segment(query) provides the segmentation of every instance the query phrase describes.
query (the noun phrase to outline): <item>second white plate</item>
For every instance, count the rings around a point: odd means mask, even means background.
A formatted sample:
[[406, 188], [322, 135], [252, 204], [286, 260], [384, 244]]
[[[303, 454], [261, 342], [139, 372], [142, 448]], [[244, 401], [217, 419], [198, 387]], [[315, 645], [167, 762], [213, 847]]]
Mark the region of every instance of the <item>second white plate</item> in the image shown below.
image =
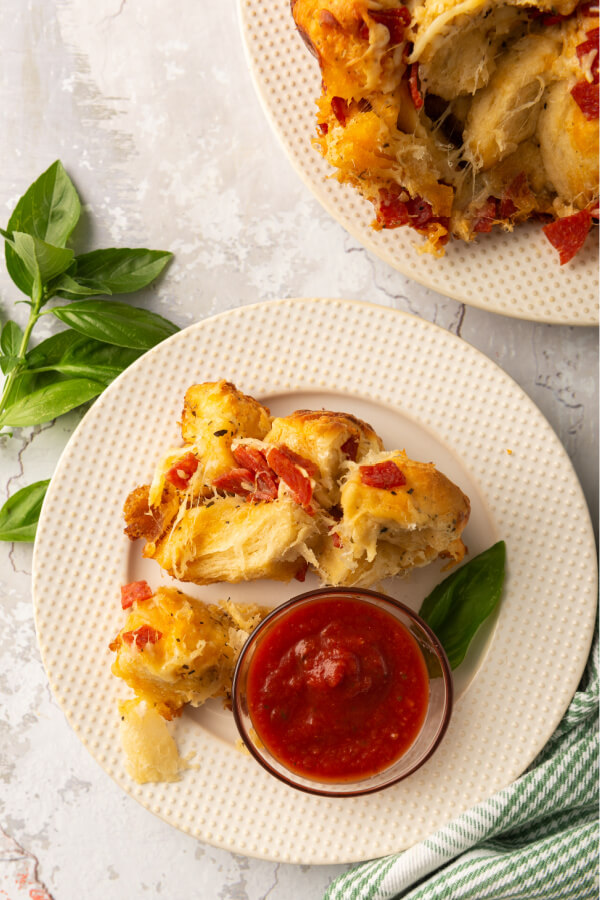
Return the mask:
[[423, 241], [414, 231], [404, 228], [376, 232], [369, 226], [374, 217], [373, 207], [349, 187], [338, 183], [332, 169], [310, 143], [316, 133], [316, 100], [320, 92], [321, 77], [317, 61], [308, 51], [295, 28], [288, 0], [238, 0], [244, 46], [257, 92], [268, 118], [297, 172], [327, 211], [364, 246], [403, 274], [445, 295], [489, 311], [529, 320], [576, 325], [598, 324], [598, 242], [596, 234], [589, 236], [585, 246], [572, 262], [561, 268], [558, 256], [542, 233], [540, 223], [527, 223], [509, 234], [495, 230], [491, 235], [481, 235], [475, 243], [451, 241], [443, 258], [438, 260], [428, 254], [419, 254], [415, 248]]
[[[576, 690], [589, 650], [596, 609], [595, 545], [585, 501], [567, 455], [540, 412], [503, 371], [463, 341], [425, 321], [381, 307], [338, 300], [288, 300], [240, 308], [200, 322], [150, 351], [110, 386], [85, 417], [64, 452], [44, 503], [34, 554], [34, 601], [39, 643], [51, 686], [75, 731], [103, 768], [134, 798], [167, 821], [202, 840], [236, 852], [285, 862], [328, 863], [360, 860], [402, 850], [519, 776], [547, 740]], [[355, 799], [328, 799], [301, 794], [276, 781], [236, 747], [231, 715], [216, 703], [183, 715], [174, 728], [182, 754], [194, 752], [198, 768], [187, 771], [179, 783], [138, 786], [127, 777], [119, 744], [117, 700], [128, 695], [125, 686], [111, 675], [109, 643], [122, 624], [119, 585], [144, 576], [154, 585], [171, 581], [123, 536], [122, 505], [130, 489], [149, 480], [163, 449], [179, 441], [177, 424], [185, 391], [191, 383], [225, 377], [281, 414], [303, 406], [333, 406], [368, 419], [390, 447], [405, 447], [416, 459], [432, 460], [470, 495], [474, 512], [464, 536], [472, 556], [500, 537], [507, 543], [509, 569], [499, 615], [481, 632], [457, 674], [458, 699], [449, 731], [437, 753], [412, 777], [385, 792]], [[225, 596], [273, 605], [311, 586], [265, 582], [190, 589], [206, 599]], [[442, 575], [435, 564], [406, 580], [390, 579], [384, 589], [415, 607]]]

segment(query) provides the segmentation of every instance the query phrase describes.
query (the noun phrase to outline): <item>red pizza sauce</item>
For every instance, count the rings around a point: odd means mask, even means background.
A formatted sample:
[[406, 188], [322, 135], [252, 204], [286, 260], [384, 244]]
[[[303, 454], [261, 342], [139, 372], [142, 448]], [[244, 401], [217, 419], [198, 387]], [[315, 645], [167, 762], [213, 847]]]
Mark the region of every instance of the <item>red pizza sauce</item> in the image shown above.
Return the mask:
[[353, 599], [325, 598], [299, 606], [274, 624], [258, 644], [248, 672], [247, 695], [248, 712], [258, 736], [275, 758], [287, 768], [307, 778], [333, 782], [351, 781], [378, 773], [392, 764], [408, 750], [420, 731], [428, 707], [429, 685], [425, 662], [414, 638], [394, 616], [373, 604]]

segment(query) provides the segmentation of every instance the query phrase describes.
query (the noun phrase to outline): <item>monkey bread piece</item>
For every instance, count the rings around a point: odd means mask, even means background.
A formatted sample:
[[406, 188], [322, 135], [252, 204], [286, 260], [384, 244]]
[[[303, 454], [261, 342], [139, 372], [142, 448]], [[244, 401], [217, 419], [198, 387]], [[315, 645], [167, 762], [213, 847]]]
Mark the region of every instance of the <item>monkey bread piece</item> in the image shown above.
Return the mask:
[[130, 596], [123, 606], [131, 610], [124, 626], [109, 646], [116, 655], [112, 668], [113, 674], [123, 680], [134, 692], [134, 698], [119, 701], [120, 735], [128, 774], [138, 783], [177, 781], [188, 764], [180, 755], [166, 722], [181, 713], [185, 705], [199, 706], [211, 697], [222, 697], [226, 703], [230, 702], [233, 672], [241, 647], [268, 611], [255, 605], [237, 605], [229, 601], [208, 605], [175, 589], [162, 587], [153, 593], [145, 581], [126, 586], [123, 591]]
[[[393, 91], [398, 85], [401, 77], [402, 47], [400, 42], [395, 51], [381, 53], [381, 46], [387, 47], [389, 40], [385, 24], [386, 12], [381, 16], [379, 9], [369, 10], [369, 4], [363, 0], [352, 2], [345, 0], [330, 0], [325, 4], [319, 0], [291, 0], [291, 9], [299, 31], [309, 50], [319, 61], [328, 94], [347, 101], [360, 100], [366, 91], [383, 90]], [[388, 4], [384, 1], [372, 6], [385, 8]]]
[[[131, 540], [145, 539], [143, 555], [153, 559], [173, 578], [198, 585], [266, 579], [303, 581], [309, 565], [325, 583], [367, 586], [445, 555], [458, 562], [466, 550], [460, 537], [469, 515], [468, 498], [432, 465], [413, 462], [399, 451], [385, 453], [382, 442], [371, 426], [349, 413], [303, 410], [271, 420], [261, 414], [262, 406], [222, 381], [215, 393], [215, 385], [200, 385], [187, 392], [189, 416], [185, 433], [196, 442], [187, 444], [171, 470], [159, 465], [161, 489], [153, 498], [153, 487], [142, 486], [131, 492], [125, 503], [126, 533]], [[216, 422], [223, 429], [226, 421], [233, 436], [227, 447], [227, 469], [219, 468], [226, 461], [222, 444], [210, 444]], [[232, 401], [250, 411], [244, 420], [231, 417]], [[221, 473], [209, 483], [199, 479], [199, 469]], [[220, 465], [213, 468], [208, 448], [213, 447]], [[196, 399], [210, 397], [202, 412]]]
[[450, 237], [470, 241], [498, 226], [508, 231], [529, 218], [551, 217], [558, 225], [551, 240], [564, 264], [582, 247], [598, 202], [598, 6], [574, 0], [329, 0], [292, 0], [292, 13], [301, 35], [318, 60], [322, 75], [322, 92], [317, 101], [317, 129], [313, 144], [335, 170], [337, 179], [356, 188], [376, 209], [373, 229], [391, 229], [407, 225], [427, 239], [418, 249], [441, 256]]
[[165, 483], [158, 506], [151, 506], [149, 500], [150, 486], [146, 485], [138, 487], [131, 492], [126, 499], [124, 507], [124, 515], [126, 523], [125, 534], [132, 540], [143, 538], [149, 543], [153, 543], [169, 526], [176, 516], [180, 507], [180, 501], [176, 489], [170, 484]]
[[311, 549], [320, 539], [318, 520], [290, 497], [283, 494], [274, 501], [251, 503], [238, 496], [217, 497], [212, 501], [185, 510], [174, 526], [157, 542], [152, 556], [164, 570], [179, 580], [202, 585], [223, 581], [233, 583], [263, 578], [288, 581], [305, 568], [305, 557], [311, 554]]
[[542, 158], [547, 175], [556, 192], [558, 202], [567, 205], [571, 204], [582, 210], [590, 207], [597, 192], [599, 169], [599, 140], [597, 123], [587, 119], [574, 99], [565, 82], [558, 82], [551, 86], [538, 122], [537, 133]]
[[342, 519], [330, 532], [328, 541], [319, 559], [319, 571], [323, 580], [329, 583], [367, 586], [389, 576], [406, 572], [413, 568], [427, 565], [438, 557], [449, 558], [455, 563], [460, 562], [466, 551], [461, 536], [469, 518], [470, 502], [460, 489], [430, 463], [411, 461], [403, 451], [384, 452], [367, 456], [361, 463], [349, 463], [349, 474], [341, 490]]
[[231, 449], [232, 442], [239, 437], [262, 438], [269, 430], [271, 421], [269, 410], [254, 399], [242, 393], [232, 384], [224, 380], [192, 385], [185, 394], [181, 423], [181, 431], [185, 446], [167, 453], [158, 465], [149, 493], [150, 504], [155, 507], [160, 504], [166, 481], [171, 481], [177, 488], [210, 496], [213, 480], [236, 465]]
[[323, 508], [328, 509], [339, 503], [339, 480], [345, 472], [346, 462], [362, 459], [367, 453], [384, 448], [371, 426], [350, 414], [325, 411], [298, 410], [288, 416], [274, 419], [271, 429], [265, 438], [265, 444], [284, 445], [301, 457], [311, 462], [313, 466], [315, 499]]
[[557, 56], [558, 44], [557, 38], [537, 34], [525, 36], [515, 43], [510, 52], [504, 53], [487, 86], [478, 92], [471, 105], [464, 128], [465, 156], [474, 167], [483, 171], [490, 169], [517, 149], [520, 144], [532, 137], [535, 133], [547, 82], [551, 79], [552, 66]]
[[222, 444], [213, 442], [211, 438], [224, 439], [223, 444], [230, 447], [232, 440], [239, 436], [263, 438], [270, 428], [271, 421], [269, 410], [256, 400], [242, 393], [232, 384], [224, 380], [214, 383], [196, 384], [189, 388], [185, 395], [181, 426], [183, 439], [186, 444], [195, 444], [201, 457], [205, 447], [207, 457], [218, 453]]
[[235, 664], [241, 647], [251, 632], [268, 612], [255, 605], [237, 605], [230, 602], [219, 605], [208, 605], [172, 588], [160, 587], [150, 598], [134, 603], [124, 626], [109, 646], [116, 656], [112, 669], [114, 675], [124, 680], [139, 700], [144, 701], [166, 719], [176, 717], [187, 703], [198, 706], [211, 696], [229, 697]]

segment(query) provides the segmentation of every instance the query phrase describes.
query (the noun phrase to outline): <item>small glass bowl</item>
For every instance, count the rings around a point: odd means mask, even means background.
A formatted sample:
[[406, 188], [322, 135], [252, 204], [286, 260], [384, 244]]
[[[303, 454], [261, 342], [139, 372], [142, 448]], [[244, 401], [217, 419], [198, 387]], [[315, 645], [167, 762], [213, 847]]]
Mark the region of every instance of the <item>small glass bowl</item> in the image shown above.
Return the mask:
[[[453, 685], [451, 669], [441, 644], [427, 624], [414, 612], [391, 597], [367, 589], [339, 588], [324, 588], [311, 591], [297, 596], [273, 610], [253, 632], [240, 653], [233, 679], [233, 715], [242, 740], [255, 759], [271, 774], [290, 786], [309, 793], [326, 796], [356, 796], [379, 791], [408, 777], [427, 761], [441, 742], [450, 721], [453, 699]], [[421, 730], [408, 750], [398, 759], [386, 768], [361, 780], [321, 781], [307, 778], [289, 769], [265, 747], [255, 731], [248, 707], [246, 694], [247, 682], [254, 654], [260, 642], [272, 628], [298, 607], [326, 599], [346, 599], [376, 606], [392, 615], [406, 628], [416, 641], [424, 659], [429, 679], [429, 703]]]

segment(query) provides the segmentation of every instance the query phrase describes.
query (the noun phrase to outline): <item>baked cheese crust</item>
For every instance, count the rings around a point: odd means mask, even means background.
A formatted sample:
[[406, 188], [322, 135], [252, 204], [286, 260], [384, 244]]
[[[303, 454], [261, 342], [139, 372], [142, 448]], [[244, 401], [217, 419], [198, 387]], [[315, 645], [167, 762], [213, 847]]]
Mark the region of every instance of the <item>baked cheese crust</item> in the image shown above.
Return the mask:
[[[318, 106], [316, 147], [336, 171], [338, 179], [353, 186], [376, 207], [375, 230], [408, 225], [427, 238], [420, 248], [441, 256], [450, 235], [468, 242], [497, 226], [509, 231], [532, 216], [547, 220], [571, 219], [553, 245], [574, 254], [585, 238], [598, 204], [598, 7], [592, 3], [575, 4], [574, 0], [423, 0], [291, 0], [292, 12], [300, 33], [320, 64], [323, 80]], [[583, 234], [573, 238], [573, 222]]]
[[[152, 485], [142, 485], [130, 493], [124, 507], [127, 536], [145, 541], [143, 553], [177, 579], [203, 585], [222, 581], [231, 583], [264, 578], [287, 581], [294, 577], [302, 581], [309, 566], [325, 584], [370, 586], [391, 575], [404, 574], [441, 556], [458, 563], [466, 552], [461, 536], [471, 512], [467, 496], [431, 463], [414, 462], [402, 451], [387, 452], [372, 427], [354, 416], [340, 412], [300, 410], [272, 420], [267, 409], [226, 382], [193, 385], [186, 394], [182, 424], [183, 447], [168, 452], [159, 463]], [[186, 411], [193, 405], [193, 426]], [[219, 412], [219, 397], [226, 412]]]
[[266, 614], [266, 610], [255, 605], [235, 604], [229, 601], [209, 605], [193, 598], [174, 588], [159, 587], [150, 598], [134, 603], [123, 626], [109, 646], [116, 655], [112, 668], [113, 674], [123, 680], [133, 691], [137, 699], [145, 702], [167, 720], [179, 715], [185, 705], [199, 706], [210, 697], [219, 696], [229, 700], [233, 674], [239, 652], [250, 633]]

